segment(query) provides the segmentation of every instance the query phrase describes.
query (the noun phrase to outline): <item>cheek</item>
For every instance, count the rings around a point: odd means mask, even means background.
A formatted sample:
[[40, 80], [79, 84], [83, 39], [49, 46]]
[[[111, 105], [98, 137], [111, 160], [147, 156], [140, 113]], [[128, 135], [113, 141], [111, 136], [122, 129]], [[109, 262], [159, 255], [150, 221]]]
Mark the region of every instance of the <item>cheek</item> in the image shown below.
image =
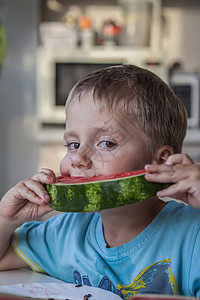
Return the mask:
[[[151, 163], [152, 160], [145, 150], [145, 148], [144, 147], [139, 149], [134, 149], [134, 147], [131, 148], [126, 150], [126, 153], [118, 157], [116, 157], [116, 161], [121, 163], [116, 164], [115, 162], [115, 167], [118, 171], [122, 172], [126, 172], [143, 169], [146, 163]], [[121, 170], [118, 169], [121, 168]]]
[[152, 160], [152, 157], [144, 150], [145, 151], [140, 150], [139, 152], [135, 153], [133, 153], [132, 157], [130, 159], [130, 165], [132, 166], [132, 170], [136, 170], [143, 169], [146, 164], [151, 164]]
[[70, 169], [70, 164], [71, 166], [69, 158], [68, 158], [66, 154], [65, 156], [62, 160], [60, 164], [60, 171], [61, 175], [66, 176], [70, 175], [69, 171]]

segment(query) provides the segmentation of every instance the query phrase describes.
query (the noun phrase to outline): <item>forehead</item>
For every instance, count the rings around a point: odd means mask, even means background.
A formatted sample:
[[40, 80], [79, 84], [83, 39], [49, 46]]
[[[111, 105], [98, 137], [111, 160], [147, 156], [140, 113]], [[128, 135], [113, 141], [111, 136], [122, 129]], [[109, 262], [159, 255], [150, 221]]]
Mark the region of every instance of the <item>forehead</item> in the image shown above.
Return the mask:
[[142, 136], [144, 135], [142, 131], [137, 126], [133, 115], [124, 112], [118, 109], [110, 111], [102, 106], [100, 110], [98, 101], [94, 101], [92, 92], [84, 94], [85, 98], [80, 100], [78, 96], [73, 99], [69, 105], [66, 114], [66, 135], [75, 136], [83, 134], [92, 135], [96, 137], [103, 135], [105, 136], [107, 135], [118, 138], [126, 138], [130, 138], [138, 136], [138, 132]]
[[116, 105], [112, 104], [106, 99], [98, 99], [94, 94], [92, 90], [90, 91], [85, 91], [80, 94], [75, 94], [68, 102], [66, 106], [66, 119], [68, 120], [72, 115], [76, 114], [76, 119], [84, 118], [85, 114], [90, 120], [94, 115], [97, 121], [99, 119], [104, 119], [105, 123], [109, 121], [117, 121], [117, 123], [135, 123], [134, 115], [125, 111], [120, 104]]
[[82, 110], [82, 107], [86, 108], [91, 111], [91, 113], [95, 114], [104, 115], [111, 116], [115, 115], [115, 118], [124, 123], [130, 123], [137, 127], [138, 129], [141, 128], [139, 124], [138, 113], [138, 105], [132, 100], [127, 102], [123, 97], [123, 96], [115, 98], [111, 97], [105, 98], [97, 98], [97, 95], [95, 95], [93, 89], [89, 90], [85, 90], [80, 93], [73, 93], [73, 97], [69, 97], [69, 98], [66, 104], [66, 112], [67, 116], [69, 111], [71, 115], [71, 112], [75, 110], [80, 111], [80, 106]]
[[95, 98], [93, 89], [92, 89], [90, 90], [76, 91], [78, 92], [72, 91], [70, 94], [66, 102], [66, 114], [69, 110], [70, 111], [75, 108], [76, 108], [83, 103], [83, 105], [90, 107], [91, 106], [95, 106], [96, 111], [98, 109], [100, 110], [101, 103], [102, 101]]

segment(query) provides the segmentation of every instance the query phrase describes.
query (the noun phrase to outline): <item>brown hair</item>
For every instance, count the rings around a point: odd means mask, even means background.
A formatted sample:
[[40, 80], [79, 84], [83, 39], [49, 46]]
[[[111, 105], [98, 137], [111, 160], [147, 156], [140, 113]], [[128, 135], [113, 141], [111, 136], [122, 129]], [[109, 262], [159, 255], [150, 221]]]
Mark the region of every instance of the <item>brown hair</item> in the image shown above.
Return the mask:
[[119, 110], [127, 114], [131, 114], [133, 120], [137, 125], [147, 135], [148, 149], [152, 154], [155, 150], [164, 145], [169, 145], [174, 149], [174, 153], [181, 153], [182, 144], [186, 133], [187, 123], [187, 115], [186, 110], [183, 104], [166, 83], [153, 73], [145, 69], [132, 65], [119, 65], [98, 70], [88, 75], [79, 81], [75, 85], [70, 93], [66, 103], [66, 110], [73, 99], [77, 95], [80, 101], [84, 101], [84, 93], [93, 91], [93, 100], [99, 104], [100, 109], [107, 109], [110, 111]]

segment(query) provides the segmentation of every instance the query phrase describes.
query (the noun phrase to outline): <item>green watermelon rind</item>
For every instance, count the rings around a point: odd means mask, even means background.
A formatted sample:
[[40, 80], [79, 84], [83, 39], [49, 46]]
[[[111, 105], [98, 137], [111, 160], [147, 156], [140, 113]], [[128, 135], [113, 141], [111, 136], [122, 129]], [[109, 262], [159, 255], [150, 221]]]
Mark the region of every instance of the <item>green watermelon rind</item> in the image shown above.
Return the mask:
[[91, 212], [118, 207], [142, 201], [148, 198], [155, 196], [158, 191], [168, 187], [170, 184], [162, 183], [155, 183], [149, 182], [144, 178], [145, 174], [141, 174], [136, 176], [131, 177], [127, 177], [111, 180], [87, 182], [88, 183], [70, 184], [57, 183], [53, 184], [46, 184], [45, 188], [48, 192], [50, 196], [51, 200], [49, 204], [54, 210], [64, 212]]

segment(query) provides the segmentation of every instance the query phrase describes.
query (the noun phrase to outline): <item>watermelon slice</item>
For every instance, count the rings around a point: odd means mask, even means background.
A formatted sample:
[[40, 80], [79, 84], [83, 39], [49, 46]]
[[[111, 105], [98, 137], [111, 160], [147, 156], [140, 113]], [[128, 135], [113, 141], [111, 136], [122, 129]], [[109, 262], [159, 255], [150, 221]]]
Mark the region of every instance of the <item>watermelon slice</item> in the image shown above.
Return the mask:
[[56, 183], [44, 185], [50, 196], [51, 200], [49, 204], [55, 210], [63, 212], [89, 212], [112, 208], [130, 204], [136, 202], [155, 196], [157, 191], [161, 190], [169, 186], [169, 184], [157, 183], [151, 183], [145, 180], [144, 176], [146, 172], [145, 170], [137, 170], [139, 171], [123, 172], [118, 174], [107, 176], [99, 175], [101, 176], [87, 177], [67, 177], [61, 176], [57, 177]]

